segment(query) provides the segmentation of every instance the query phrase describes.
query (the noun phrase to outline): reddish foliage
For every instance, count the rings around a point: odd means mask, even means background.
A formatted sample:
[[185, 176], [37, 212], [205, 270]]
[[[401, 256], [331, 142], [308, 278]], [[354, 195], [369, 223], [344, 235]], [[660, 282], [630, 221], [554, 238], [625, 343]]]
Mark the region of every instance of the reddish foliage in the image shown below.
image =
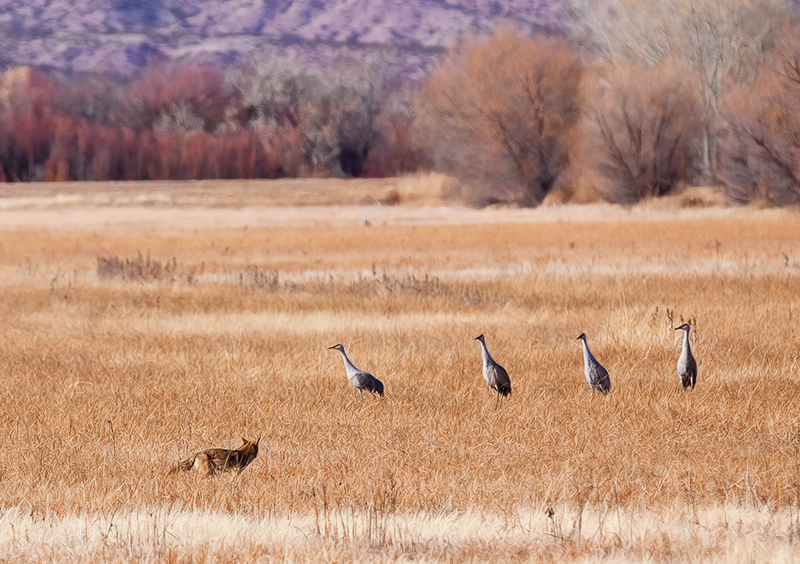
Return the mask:
[[3, 117], [2, 131], [0, 131], [0, 161], [2, 165], [4, 176], [10, 181], [25, 181], [36, 180], [41, 175], [39, 170], [48, 156], [49, 149], [51, 122], [49, 113], [28, 109], [16, 112], [7, 112]]
[[162, 114], [172, 112], [176, 106], [184, 105], [195, 115], [202, 119], [205, 131], [213, 131], [225, 118], [225, 110], [234, 103], [232, 92], [225, 82], [223, 74], [216, 69], [194, 65], [180, 66], [162, 64], [149, 69], [142, 74], [129, 85], [118, 117], [118, 121], [140, 129], [151, 128]]
[[[149, 69], [125, 84], [106, 77], [57, 78], [27, 69], [14, 69], [0, 75], [0, 181], [145, 180], [225, 178], [271, 178], [330, 172], [320, 156], [336, 156], [336, 147], [326, 145], [337, 128], [326, 112], [332, 100], [308, 105], [308, 100], [288, 102], [301, 104], [313, 119], [294, 126], [262, 120], [258, 126], [248, 123], [251, 116], [220, 70], [196, 65], [161, 65]], [[408, 122], [387, 127], [386, 139], [391, 140], [369, 157], [371, 174], [406, 170], [411, 159], [405, 153], [395, 158], [394, 147], [408, 153]], [[320, 137], [322, 150], [315, 155], [308, 139]], [[290, 88], [295, 77], [287, 76]]]
[[369, 151], [365, 168], [364, 177], [376, 177], [397, 176], [414, 170], [418, 167], [421, 160], [418, 150], [413, 141], [413, 123], [410, 117], [398, 112], [391, 112], [381, 120], [379, 127], [379, 142]]

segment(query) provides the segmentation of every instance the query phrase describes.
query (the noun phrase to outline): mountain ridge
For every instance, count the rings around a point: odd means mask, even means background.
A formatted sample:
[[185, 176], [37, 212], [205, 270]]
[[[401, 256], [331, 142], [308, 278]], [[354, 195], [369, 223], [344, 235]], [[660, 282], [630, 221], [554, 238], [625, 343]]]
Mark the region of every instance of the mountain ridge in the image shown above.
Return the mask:
[[127, 75], [154, 62], [190, 60], [223, 65], [245, 58], [253, 53], [284, 54], [321, 63], [344, 54], [351, 56], [376, 50], [393, 52], [404, 72], [411, 75], [423, 73], [442, 52], [462, 35], [490, 33], [501, 22], [510, 23], [528, 34], [540, 30], [560, 30], [562, 18], [560, 0], [539, 0], [532, 2], [488, 0], [418, 0], [414, 2], [398, 2], [394, 0], [281, 0], [269, 1], [247, 0], [98, 0], [8, 0], [0, 16], [0, 63], [3, 67], [28, 66], [55, 69], [66, 72], [94, 72]]

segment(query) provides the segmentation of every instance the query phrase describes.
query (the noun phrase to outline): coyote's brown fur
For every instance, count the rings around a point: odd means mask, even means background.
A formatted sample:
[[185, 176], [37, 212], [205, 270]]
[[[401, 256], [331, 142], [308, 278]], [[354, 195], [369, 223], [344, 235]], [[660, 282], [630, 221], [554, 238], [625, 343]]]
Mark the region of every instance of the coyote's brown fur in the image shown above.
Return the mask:
[[240, 472], [246, 467], [257, 457], [260, 437], [256, 441], [251, 441], [243, 438], [244, 444], [237, 449], [232, 450], [215, 448], [207, 449], [199, 452], [181, 462], [168, 473], [173, 474], [181, 470], [188, 471], [195, 469], [207, 476], [213, 475], [217, 472], [221, 472], [233, 470]]

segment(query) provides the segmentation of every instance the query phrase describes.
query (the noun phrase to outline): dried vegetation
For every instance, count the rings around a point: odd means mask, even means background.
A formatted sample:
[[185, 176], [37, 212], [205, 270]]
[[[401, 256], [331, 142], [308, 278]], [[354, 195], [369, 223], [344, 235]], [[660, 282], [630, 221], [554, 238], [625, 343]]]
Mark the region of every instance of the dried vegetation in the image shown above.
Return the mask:
[[[395, 560], [453, 561], [716, 560], [761, 561], [775, 555], [797, 559], [800, 428], [797, 321], [800, 230], [794, 211], [733, 209], [714, 215], [633, 210], [625, 221], [604, 221], [600, 207], [595, 220], [519, 224], [308, 227], [257, 229], [59, 231], [42, 229], [6, 231], [0, 243], [3, 286], [0, 345], [0, 429], [4, 452], [0, 468], [0, 558], [70, 561], [79, 553], [96, 560]], [[260, 457], [238, 477], [166, 476], [169, 467], [186, 454], [211, 446], [231, 447], [263, 432]], [[479, 332], [512, 377], [515, 392], [499, 410], [480, 376]], [[694, 346], [700, 369], [698, 388], [689, 394], [679, 388], [675, 370], [680, 338], [671, 328], [688, 319], [695, 323]], [[384, 380], [385, 399], [359, 398], [346, 382], [340, 359], [325, 347], [345, 342], [353, 362]], [[613, 388], [608, 397], [591, 394], [583, 381], [581, 353], [574, 337], [585, 330], [596, 357], [610, 370]], [[102, 276], [107, 264], [146, 276]], [[173, 267], [178, 275], [152, 276]]]

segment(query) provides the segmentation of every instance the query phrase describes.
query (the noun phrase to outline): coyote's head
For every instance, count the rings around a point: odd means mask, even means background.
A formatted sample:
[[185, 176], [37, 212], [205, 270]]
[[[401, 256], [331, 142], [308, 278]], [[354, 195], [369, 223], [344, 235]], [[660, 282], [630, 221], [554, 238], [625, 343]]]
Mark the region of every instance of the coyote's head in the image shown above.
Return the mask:
[[254, 442], [243, 437], [242, 436], [243, 444], [238, 450], [250, 459], [254, 459], [258, 454], [259, 445], [261, 437], [261, 434]]

